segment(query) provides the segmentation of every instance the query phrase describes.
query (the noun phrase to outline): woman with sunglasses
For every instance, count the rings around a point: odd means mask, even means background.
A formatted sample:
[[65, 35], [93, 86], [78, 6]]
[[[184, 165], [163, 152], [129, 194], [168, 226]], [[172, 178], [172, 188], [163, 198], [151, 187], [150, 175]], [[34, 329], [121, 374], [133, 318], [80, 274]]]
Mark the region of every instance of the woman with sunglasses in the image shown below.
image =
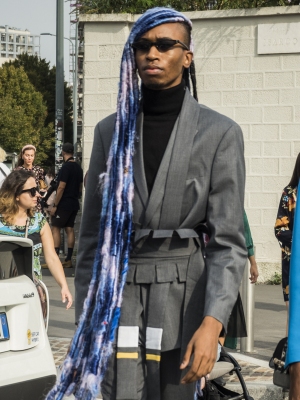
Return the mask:
[[15, 170], [5, 179], [0, 190], [0, 235], [27, 237], [33, 241], [34, 261], [34, 273], [37, 279], [42, 279], [40, 260], [39, 258], [43, 249], [45, 259], [51, 273], [61, 288], [62, 302], [67, 301], [67, 310], [72, 306], [72, 296], [69, 290], [61, 263], [55, 251], [53, 240], [50, 228], [44, 216], [40, 212], [36, 211], [38, 200], [40, 196], [33, 172], [21, 170]]

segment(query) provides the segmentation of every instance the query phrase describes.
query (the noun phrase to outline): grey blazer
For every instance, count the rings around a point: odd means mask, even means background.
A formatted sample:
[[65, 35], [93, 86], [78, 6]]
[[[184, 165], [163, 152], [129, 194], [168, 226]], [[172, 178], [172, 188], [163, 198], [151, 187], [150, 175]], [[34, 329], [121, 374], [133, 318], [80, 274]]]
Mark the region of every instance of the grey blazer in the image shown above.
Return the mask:
[[[199, 304], [197, 323], [205, 316], [209, 315], [219, 320], [226, 329], [230, 313], [235, 302], [246, 261], [247, 253], [245, 244], [243, 219], [244, 201], [245, 171], [243, 151], [243, 137], [240, 127], [232, 120], [196, 102], [187, 89], [184, 102], [159, 169], [150, 198], [148, 195], [143, 162], [142, 132], [143, 114], [138, 116], [136, 149], [134, 160], [134, 180], [135, 184], [134, 209], [134, 224], [144, 229], [192, 229], [205, 221], [212, 235], [206, 249], [205, 270], [205, 283], [195, 284], [195, 290], [203, 292], [204, 304]], [[101, 209], [101, 198], [98, 187], [99, 175], [105, 171], [114, 125], [115, 113], [97, 123], [89, 169], [79, 240], [75, 279], [76, 294], [75, 299], [76, 321], [78, 321], [91, 277], [91, 271], [98, 239], [99, 224]], [[177, 208], [173, 204], [173, 198], [177, 198]]]

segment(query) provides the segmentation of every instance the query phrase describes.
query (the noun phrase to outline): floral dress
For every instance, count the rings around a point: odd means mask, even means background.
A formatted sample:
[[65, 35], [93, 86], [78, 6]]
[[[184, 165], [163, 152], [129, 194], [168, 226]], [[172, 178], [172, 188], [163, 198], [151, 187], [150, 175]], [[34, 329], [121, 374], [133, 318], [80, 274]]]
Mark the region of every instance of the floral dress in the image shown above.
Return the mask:
[[275, 235], [279, 242], [282, 252], [282, 282], [284, 301], [289, 301], [289, 283], [290, 263], [292, 236], [294, 220], [294, 216], [297, 198], [297, 187], [286, 186], [284, 189], [280, 200], [278, 212], [276, 221], [275, 226]]
[[[34, 216], [30, 218], [29, 222], [28, 233], [27, 237], [33, 241], [33, 249], [34, 257], [33, 264], [34, 273], [38, 279], [42, 279], [41, 267], [40, 262], [40, 256], [42, 252], [42, 246], [40, 233], [42, 229], [46, 222], [46, 220], [42, 213], [36, 212]], [[15, 225], [11, 226], [6, 223], [2, 215], [0, 213], [0, 235], [7, 235], [12, 236], [25, 237], [26, 226], [19, 226]]]

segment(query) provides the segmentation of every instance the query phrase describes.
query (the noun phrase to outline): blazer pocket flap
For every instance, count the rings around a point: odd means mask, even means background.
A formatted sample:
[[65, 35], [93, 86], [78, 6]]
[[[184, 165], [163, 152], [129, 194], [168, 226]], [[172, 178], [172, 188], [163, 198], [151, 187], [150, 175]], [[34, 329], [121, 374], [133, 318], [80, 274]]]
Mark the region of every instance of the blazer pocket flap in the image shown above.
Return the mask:
[[137, 264], [136, 267], [135, 282], [138, 284], [150, 284], [154, 282], [155, 282], [155, 264]]
[[165, 263], [161, 264], [157, 264], [156, 267], [156, 272], [157, 282], [159, 283], [163, 283], [172, 282], [176, 280], [177, 276], [177, 270], [176, 263]]
[[176, 263], [178, 276], [179, 280], [180, 283], [185, 282], [186, 282], [187, 276], [188, 260], [186, 262], [182, 262]]
[[134, 281], [135, 272], [136, 268], [136, 264], [129, 263], [129, 267], [126, 278], [126, 282], [129, 283], [133, 283]]

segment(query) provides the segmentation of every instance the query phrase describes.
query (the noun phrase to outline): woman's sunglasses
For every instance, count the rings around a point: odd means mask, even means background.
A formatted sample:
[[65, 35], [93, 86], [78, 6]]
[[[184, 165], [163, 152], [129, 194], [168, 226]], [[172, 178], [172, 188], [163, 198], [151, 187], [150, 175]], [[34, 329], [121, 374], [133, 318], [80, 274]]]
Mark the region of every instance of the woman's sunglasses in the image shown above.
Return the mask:
[[133, 49], [138, 50], [144, 52], [148, 52], [151, 48], [153, 46], [157, 47], [156, 48], [160, 53], [165, 52], [169, 50], [177, 44], [180, 44], [184, 49], [189, 50], [188, 46], [179, 40], [167, 39], [159, 39], [155, 42], [152, 42], [148, 40], [140, 40], [132, 43], [131, 46]]
[[36, 187], [31, 187], [33, 188], [22, 190], [21, 193], [29, 192], [28, 193], [33, 197], [35, 197], [37, 192], [38, 193], [39, 193], [39, 189]]

